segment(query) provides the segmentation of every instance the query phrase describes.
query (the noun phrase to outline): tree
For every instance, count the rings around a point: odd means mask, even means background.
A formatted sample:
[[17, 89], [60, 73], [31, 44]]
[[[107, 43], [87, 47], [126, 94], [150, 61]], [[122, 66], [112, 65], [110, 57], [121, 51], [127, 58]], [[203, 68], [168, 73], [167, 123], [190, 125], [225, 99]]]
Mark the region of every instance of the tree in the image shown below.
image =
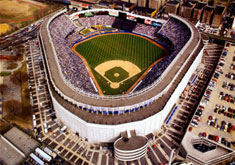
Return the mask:
[[6, 114], [12, 115], [16, 115], [20, 113], [21, 111], [21, 103], [19, 101], [15, 100], [9, 100], [4, 103], [5, 111], [8, 113]]
[[23, 82], [27, 81], [28, 80], [28, 76], [27, 73], [20, 71], [15, 71], [11, 76], [10, 80], [11, 80], [14, 84], [19, 85]]
[[14, 84], [19, 85], [21, 84], [21, 71], [16, 71], [11, 75], [10, 79]]
[[8, 90], [8, 86], [5, 84], [1, 84], [0, 87], [0, 94], [2, 94], [2, 95], [6, 94]]
[[32, 106], [31, 105], [27, 105], [27, 106], [22, 107], [21, 117], [22, 115], [22, 117], [31, 116], [32, 108]]
[[23, 97], [28, 98], [30, 97], [29, 90], [30, 89], [26, 88], [25, 87], [24, 91], [25, 96]]

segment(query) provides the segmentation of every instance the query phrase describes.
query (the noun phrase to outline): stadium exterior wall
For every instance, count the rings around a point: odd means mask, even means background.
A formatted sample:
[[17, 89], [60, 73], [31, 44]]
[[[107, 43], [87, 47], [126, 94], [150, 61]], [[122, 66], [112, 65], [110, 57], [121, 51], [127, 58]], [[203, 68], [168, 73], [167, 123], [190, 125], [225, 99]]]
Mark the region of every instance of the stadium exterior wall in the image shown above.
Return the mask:
[[156, 130], [160, 129], [161, 125], [161, 124], [164, 120], [163, 115], [164, 112], [162, 111], [155, 115], [140, 121], [116, 125], [105, 125], [90, 123], [88, 123], [81, 119], [80, 118], [69, 111], [62, 106], [52, 97], [54, 108], [58, 117], [64, 124], [70, 128], [72, 132], [79, 133], [80, 136], [84, 138], [88, 139], [89, 142], [113, 142], [120, 136], [120, 132], [126, 131], [127, 129], [131, 130], [135, 130], [137, 135], [141, 135], [143, 136], [156, 131]]

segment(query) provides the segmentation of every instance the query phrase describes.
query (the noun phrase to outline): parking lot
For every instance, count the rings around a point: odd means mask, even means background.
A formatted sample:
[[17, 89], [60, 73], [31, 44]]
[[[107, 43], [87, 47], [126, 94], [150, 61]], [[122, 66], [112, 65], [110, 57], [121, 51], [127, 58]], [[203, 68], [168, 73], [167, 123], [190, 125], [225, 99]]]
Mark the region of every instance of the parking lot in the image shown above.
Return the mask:
[[199, 123], [195, 126], [191, 124], [192, 126], [197, 127], [192, 129], [192, 133], [196, 135], [205, 137], [215, 141], [223, 144], [230, 148], [235, 148], [235, 106], [234, 89], [234, 85], [233, 87], [234, 82], [233, 77], [226, 76], [229, 74], [235, 74], [235, 71], [233, 67], [235, 63], [235, 44], [226, 44], [218, 63], [218, 64], [212, 78], [211, 79], [202, 99], [195, 115], [191, 123], [195, 122]]

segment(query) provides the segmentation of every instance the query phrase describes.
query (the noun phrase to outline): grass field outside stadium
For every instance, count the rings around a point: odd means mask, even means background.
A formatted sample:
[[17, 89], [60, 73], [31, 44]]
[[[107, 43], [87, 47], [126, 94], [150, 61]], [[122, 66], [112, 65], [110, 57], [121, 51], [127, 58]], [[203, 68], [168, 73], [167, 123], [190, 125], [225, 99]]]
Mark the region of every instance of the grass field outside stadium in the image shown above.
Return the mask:
[[108, 34], [104, 34], [95, 36], [80, 42], [74, 45], [73, 49], [83, 60], [90, 70], [90, 75], [91, 74], [96, 84], [100, 90], [102, 94], [109, 95], [114, 95], [126, 93], [133, 86], [137, 80], [139, 80], [145, 71], [155, 62], [162, 59], [167, 53], [164, 48], [148, 38], [130, 33], [112, 33]]

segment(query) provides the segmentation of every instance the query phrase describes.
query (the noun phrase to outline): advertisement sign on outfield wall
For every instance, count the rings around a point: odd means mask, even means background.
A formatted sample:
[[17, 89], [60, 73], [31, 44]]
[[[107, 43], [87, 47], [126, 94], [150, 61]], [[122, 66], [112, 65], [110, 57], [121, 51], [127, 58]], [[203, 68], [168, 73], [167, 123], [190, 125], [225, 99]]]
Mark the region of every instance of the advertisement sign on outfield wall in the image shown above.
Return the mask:
[[73, 21], [79, 18], [79, 15], [77, 14], [75, 15], [71, 18]]
[[154, 26], [160, 28], [162, 27], [162, 24], [158, 22], [152, 21], [152, 26]]
[[118, 17], [119, 15], [118, 11], [110, 10], [109, 13], [109, 15], [113, 16]]
[[131, 15], [127, 15], [127, 20], [136, 21], [137, 21], [137, 18], [136, 17]]
[[146, 19], [145, 18], [144, 23], [150, 25], [152, 24], [152, 21], [148, 19]]

